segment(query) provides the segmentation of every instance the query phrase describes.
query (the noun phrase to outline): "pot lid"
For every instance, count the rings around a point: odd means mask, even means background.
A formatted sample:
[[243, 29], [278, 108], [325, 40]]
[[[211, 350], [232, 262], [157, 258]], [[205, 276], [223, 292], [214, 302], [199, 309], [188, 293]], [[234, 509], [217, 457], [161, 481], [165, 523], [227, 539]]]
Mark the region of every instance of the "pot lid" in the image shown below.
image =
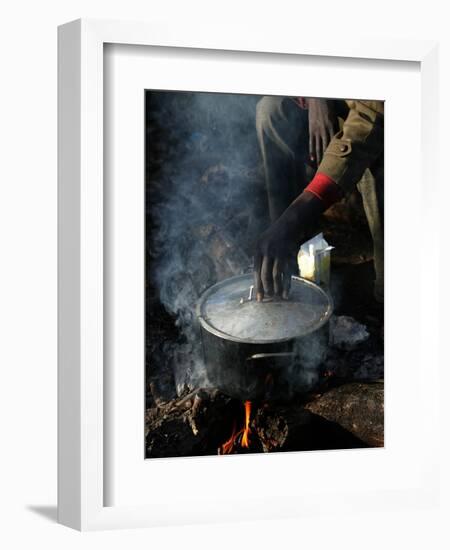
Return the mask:
[[255, 298], [249, 300], [250, 288], [253, 283], [253, 274], [247, 274], [230, 278], [220, 282], [206, 290], [200, 299], [197, 308], [197, 314], [203, 327], [210, 332], [220, 337], [238, 342], [261, 344], [285, 341], [304, 336], [320, 328], [329, 318], [332, 312], [332, 298], [319, 286], [305, 279], [293, 277], [288, 301], [277, 298], [257, 302]]

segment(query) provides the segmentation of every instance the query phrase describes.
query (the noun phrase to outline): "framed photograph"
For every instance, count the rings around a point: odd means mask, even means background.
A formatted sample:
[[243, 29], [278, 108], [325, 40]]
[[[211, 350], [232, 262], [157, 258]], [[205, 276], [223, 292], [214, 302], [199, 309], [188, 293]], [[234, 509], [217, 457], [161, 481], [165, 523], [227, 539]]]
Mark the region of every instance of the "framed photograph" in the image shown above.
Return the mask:
[[252, 35], [238, 27], [232, 35], [219, 25], [198, 36], [191, 30], [144, 23], [80, 20], [59, 27], [59, 203], [59, 478], [58, 512], [60, 523], [83, 530], [312, 515], [336, 510], [381, 510], [434, 505], [437, 501], [437, 333], [430, 319], [438, 319], [438, 287], [430, 289], [429, 272], [437, 263], [439, 251], [434, 211], [437, 104], [437, 44], [419, 41], [315, 41], [310, 36]]

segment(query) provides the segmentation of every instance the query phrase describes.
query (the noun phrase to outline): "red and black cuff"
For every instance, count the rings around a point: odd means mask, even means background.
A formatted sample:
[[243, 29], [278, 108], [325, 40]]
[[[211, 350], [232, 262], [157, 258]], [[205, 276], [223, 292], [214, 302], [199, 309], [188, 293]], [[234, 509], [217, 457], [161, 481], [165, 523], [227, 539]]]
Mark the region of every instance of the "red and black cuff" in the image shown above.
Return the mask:
[[304, 190], [313, 194], [323, 202], [325, 210], [341, 199], [343, 196], [342, 190], [338, 184], [328, 176], [323, 173], [318, 172]]

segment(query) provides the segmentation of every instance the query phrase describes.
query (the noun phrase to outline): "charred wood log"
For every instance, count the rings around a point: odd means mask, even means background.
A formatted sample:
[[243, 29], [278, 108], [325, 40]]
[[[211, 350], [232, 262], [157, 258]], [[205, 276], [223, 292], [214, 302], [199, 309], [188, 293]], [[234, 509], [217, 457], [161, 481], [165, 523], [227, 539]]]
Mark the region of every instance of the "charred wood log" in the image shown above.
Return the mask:
[[384, 444], [384, 381], [380, 381], [373, 383], [352, 383], [343, 385], [330, 390], [315, 400], [306, 405], [307, 410], [329, 421], [336, 423], [356, 436], [370, 446], [381, 448]]
[[300, 404], [286, 406], [267, 404], [258, 409], [254, 422], [254, 428], [261, 442], [264, 452], [319, 450], [357, 448], [366, 447], [366, 444], [347, 430], [335, 423], [327, 420], [310, 412]]
[[146, 458], [155, 457], [193, 456], [217, 454], [217, 448], [223, 443], [224, 434], [231, 433], [232, 422], [242, 407], [241, 403], [226, 396], [217, 390], [211, 389], [198, 389], [171, 401], [150, 409], [146, 410]]

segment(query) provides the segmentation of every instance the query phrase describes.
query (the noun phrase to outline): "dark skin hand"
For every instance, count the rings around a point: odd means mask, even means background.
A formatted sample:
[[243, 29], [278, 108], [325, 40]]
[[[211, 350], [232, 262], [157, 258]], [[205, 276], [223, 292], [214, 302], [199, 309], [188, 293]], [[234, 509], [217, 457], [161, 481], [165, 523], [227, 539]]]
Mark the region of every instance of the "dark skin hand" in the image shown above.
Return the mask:
[[306, 191], [294, 200], [277, 221], [272, 224], [263, 234], [259, 240], [256, 249], [254, 265], [255, 288], [257, 301], [262, 301], [264, 297], [279, 296], [287, 300], [291, 281], [291, 276], [298, 272], [296, 256], [299, 248], [314, 232], [314, 225], [323, 210], [323, 202], [310, 192]]
[[337, 115], [336, 115], [333, 102], [329, 100], [314, 98], [308, 98], [306, 101], [306, 106], [308, 110], [309, 128], [309, 149], [311, 161], [315, 162], [318, 167], [328, 146], [332, 138], [337, 132], [339, 127]]

